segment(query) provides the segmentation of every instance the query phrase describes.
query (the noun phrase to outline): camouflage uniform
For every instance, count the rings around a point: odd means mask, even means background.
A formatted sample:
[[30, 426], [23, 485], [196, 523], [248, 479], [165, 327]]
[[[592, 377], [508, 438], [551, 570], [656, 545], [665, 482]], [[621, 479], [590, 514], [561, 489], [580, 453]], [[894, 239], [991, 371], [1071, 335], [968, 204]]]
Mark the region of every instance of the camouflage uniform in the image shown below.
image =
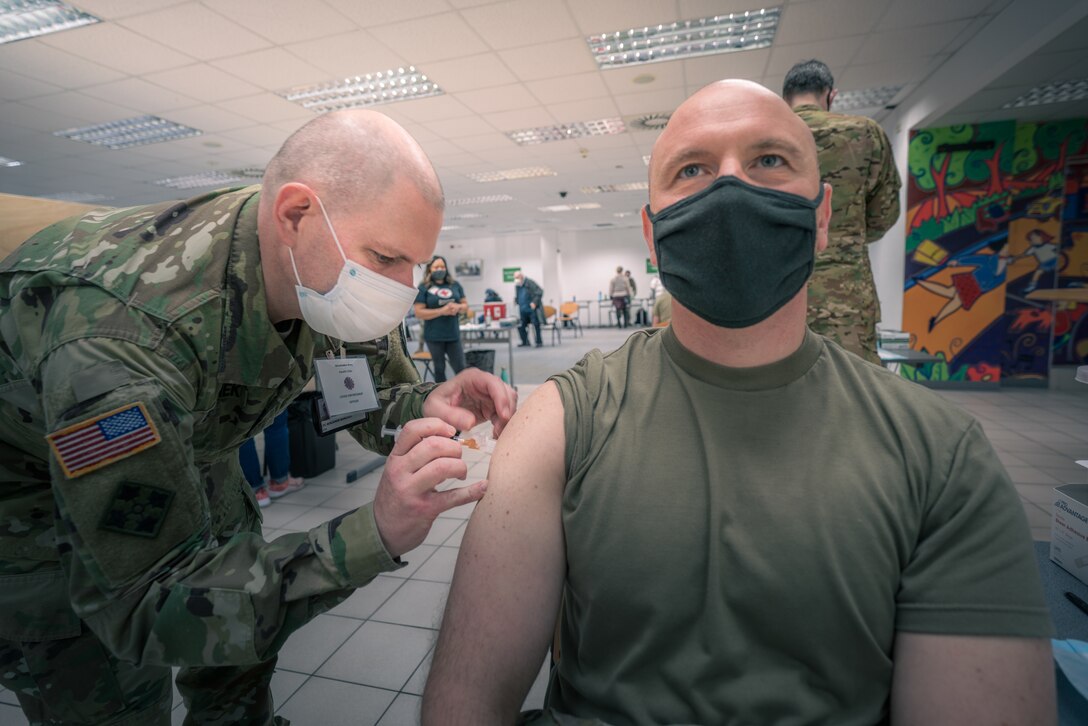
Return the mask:
[[[189, 711], [189, 724], [272, 724], [269, 684], [277, 652], [289, 635], [383, 571], [400, 567], [383, 548], [370, 504], [307, 531], [262, 541], [259, 509], [238, 465], [238, 445], [264, 428], [297, 395], [313, 373], [313, 358], [340, 347], [299, 321], [282, 334], [269, 321], [257, 237], [258, 187], [211, 192], [183, 202], [90, 213], [43, 229], [0, 264], [0, 513], [0, 684], [16, 692], [32, 723], [169, 724], [170, 666], [181, 667], [177, 682]], [[429, 384], [421, 384], [398, 335], [392, 335], [387, 355], [371, 358], [384, 408], [352, 433], [366, 447], [387, 454], [393, 443], [379, 429], [419, 417]], [[72, 452], [76, 435], [129, 429], [140, 439], [108, 439], [106, 451]]]
[[833, 187], [828, 249], [817, 256], [814, 272], [809, 285], [808, 324], [814, 331], [829, 337], [848, 350], [879, 365], [876, 349], [876, 324], [881, 316], [866, 245], [880, 239], [898, 218], [900, 181], [889, 142], [882, 128], [870, 118], [825, 112], [815, 105], [805, 104], [794, 109], [812, 131], [816, 142], [822, 179]]

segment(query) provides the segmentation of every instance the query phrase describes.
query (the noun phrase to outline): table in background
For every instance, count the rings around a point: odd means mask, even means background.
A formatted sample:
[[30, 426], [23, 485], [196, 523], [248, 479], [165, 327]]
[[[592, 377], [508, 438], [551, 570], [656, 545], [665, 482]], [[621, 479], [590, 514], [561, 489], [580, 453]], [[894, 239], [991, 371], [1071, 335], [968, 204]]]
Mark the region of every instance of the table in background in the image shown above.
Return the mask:
[[1064, 596], [1065, 591], [1071, 592], [1088, 602], [1088, 586], [1049, 559], [1050, 542], [1042, 541], [1034, 541], [1037, 563], [1047, 603], [1055, 629], [1055, 637], [1061, 639], [1074, 639], [1088, 641], [1088, 615], [1080, 610]]
[[928, 363], [940, 362], [944, 360], [942, 357], [920, 351], [916, 351], [906, 346], [878, 346], [877, 353], [882, 363], [893, 372], [898, 372], [901, 364], [916, 365], [922, 365]]
[[514, 359], [512, 338], [513, 326], [504, 326], [489, 324], [468, 323], [460, 325], [460, 330], [462, 341], [466, 349], [473, 344], [485, 342], [489, 340], [501, 341], [505, 339], [508, 349], [508, 368], [509, 382], [511, 386], [515, 385]]

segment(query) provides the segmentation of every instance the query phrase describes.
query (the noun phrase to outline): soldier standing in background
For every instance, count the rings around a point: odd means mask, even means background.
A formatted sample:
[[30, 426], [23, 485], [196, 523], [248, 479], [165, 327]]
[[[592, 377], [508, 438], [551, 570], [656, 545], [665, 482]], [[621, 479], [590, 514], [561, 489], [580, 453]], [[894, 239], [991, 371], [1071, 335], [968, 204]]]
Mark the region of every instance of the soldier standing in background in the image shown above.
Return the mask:
[[879, 365], [876, 349], [876, 324], [881, 318], [868, 252], [868, 245], [880, 239], [898, 219], [900, 182], [888, 138], [878, 123], [866, 117], [831, 113], [830, 108], [837, 93], [829, 68], [817, 59], [795, 64], [785, 76], [782, 97], [808, 125], [815, 138], [822, 180], [833, 186], [831, 225], [828, 248], [816, 259], [814, 272], [809, 286], [808, 323], [812, 330], [831, 338], [848, 350]]
[[[33, 236], [0, 265], [0, 681], [15, 694], [32, 724], [170, 724], [171, 666], [181, 667], [176, 681], [189, 712], [185, 724], [279, 724], [268, 689], [279, 650], [289, 635], [383, 572], [404, 566], [399, 557], [421, 543], [438, 513], [481, 498], [487, 482], [439, 493], [435, 484], [467, 475], [453, 432], [490, 419], [500, 431], [514, 411], [517, 395], [497, 378], [474, 368], [441, 385], [421, 384], [396, 329], [415, 298], [412, 267], [432, 258], [445, 204], [438, 178], [422, 150], [403, 128], [376, 112], [355, 110], [323, 114], [293, 134], [268, 165], [261, 187], [213, 191], [186, 201], [91, 213], [54, 224]], [[350, 432], [367, 448], [390, 455], [372, 503], [303, 532], [262, 540], [259, 510], [238, 464], [238, 447], [282, 411], [315, 373], [315, 358], [338, 357], [343, 344], [366, 342], [372, 359], [351, 374], [375, 376], [381, 408]], [[396, 441], [382, 429], [404, 426]]]

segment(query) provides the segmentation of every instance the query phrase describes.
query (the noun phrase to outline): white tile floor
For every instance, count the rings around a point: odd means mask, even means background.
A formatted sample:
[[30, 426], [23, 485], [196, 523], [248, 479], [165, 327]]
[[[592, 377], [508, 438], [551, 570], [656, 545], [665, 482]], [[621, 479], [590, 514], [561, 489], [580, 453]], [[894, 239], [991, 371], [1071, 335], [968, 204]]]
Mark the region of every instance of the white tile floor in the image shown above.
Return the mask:
[[[279, 666], [272, 683], [277, 710], [297, 726], [340, 724], [417, 725], [422, 692], [457, 553], [472, 506], [465, 506], [440, 516], [423, 545], [405, 557], [410, 566], [391, 574], [383, 574], [332, 611], [318, 617], [288, 641], [280, 653]], [[982, 423], [1020, 493], [1035, 539], [1049, 539], [1051, 488], [1061, 483], [1088, 482], [1088, 471], [1073, 462], [1088, 457], [1088, 385], [1067, 390], [1007, 389], [996, 391], [941, 391], [941, 395], [975, 415]], [[371, 499], [381, 475], [380, 469], [348, 485], [345, 474], [361, 465], [370, 455], [341, 432], [336, 468], [309, 481], [306, 489], [279, 500], [265, 510], [266, 539], [291, 531], [302, 531]], [[26, 724], [11, 692], [0, 691], [0, 726]], [[565, 338], [563, 346], [611, 347], [613, 331], [588, 332], [582, 339]], [[485, 453], [464, 449], [465, 460], [470, 461], [469, 482], [485, 477], [488, 463]], [[543, 668], [526, 702], [527, 708], [542, 704], [546, 672]], [[177, 696], [173, 723], [180, 724], [185, 714]], [[522, 401], [533, 386], [519, 385]]]

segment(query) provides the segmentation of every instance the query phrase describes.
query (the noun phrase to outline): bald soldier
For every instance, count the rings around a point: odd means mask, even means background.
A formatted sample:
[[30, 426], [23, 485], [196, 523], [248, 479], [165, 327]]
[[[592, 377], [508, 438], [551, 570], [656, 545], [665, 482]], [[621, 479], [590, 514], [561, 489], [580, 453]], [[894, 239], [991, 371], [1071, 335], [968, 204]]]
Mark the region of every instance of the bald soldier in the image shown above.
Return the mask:
[[476, 507], [464, 538], [423, 703], [423, 724], [442, 726], [512, 724], [547, 651], [559, 612], [558, 651], [543, 711], [522, 715], [522, 724], [631, 724], [920, 725], [1054, 723], [1054, 689], [1047, 614], [1020, 499], [975, 420], [932, 394], [806, 330], [806, 288], [815, 253], [826, 246], [833, 188], [820, 182], [815, 145], [805, 124], [772, 92], [746, 81], [722, 81], [698, 91], [678, 108], [653, 148], [643, 229], [650, 255], [674, 300], [671, 326], [637, 332], [610, 354], [593, 351], [579, 364], [542, 385], [517, 413], [492, 456], [488, 493]]
[[[186, 724], [275, 724], [269, 686], [279, 649], [291, 634], [377, 575], [405, 565], [400, 557], [421, 543], [438, 513], [482, 497], [486, 482], [438, 494], [435, 484], [467, 475], [453, 432], [490, 419], [500, 431], [515, 409], [517, 395], [497, 378], [473, 369], [440, 386], [420, 384], [396, 329], [414, 300], [413, 266], [431, 259], [442, 220], [443, 196], [436, 174], [419, 146], [403, 129], [382, 114], [358, 110], [322, 115], [293, 134], [270, 162], [261, 186], [210, 192], [186, 201], [94, 212], [44, 228], [0, 264], [0, 677], [33, 724], [170, 724], [171, 666], [181, 667], [176, 682], [188, 709]], [[259, 510], [239, 468], [237, 447], [280, 413], [315, 373], [315, 358], [339, 357], [342, 345], [366, 342], [371, 358], [345, 364], [376, 378], [381, 407], [350, 432], [364, 445], [389, 456], [373, 502], [304, 532], [262, 540]], [[396, 442], [381, 430], [404, 425]]]
[[816, 142], [822, 180], [834, 188], [828, 247], [817, 259], [809, 290], [808, 322], [811, 329], [834, 340], [848, 350], [878, 364], [876, 326], [880, 319], [880, 310], [867, 247], [880, 239], [895, 223], [900, 214], [899, 193], [901, 184], [887, 137], [880, 125], [866, 117], [831, 113], [830, 108], [838, 92], [828, 66], [817, 60], [810, 60], [794, 65], [784, 79], [783, 97], [810, 128]]

